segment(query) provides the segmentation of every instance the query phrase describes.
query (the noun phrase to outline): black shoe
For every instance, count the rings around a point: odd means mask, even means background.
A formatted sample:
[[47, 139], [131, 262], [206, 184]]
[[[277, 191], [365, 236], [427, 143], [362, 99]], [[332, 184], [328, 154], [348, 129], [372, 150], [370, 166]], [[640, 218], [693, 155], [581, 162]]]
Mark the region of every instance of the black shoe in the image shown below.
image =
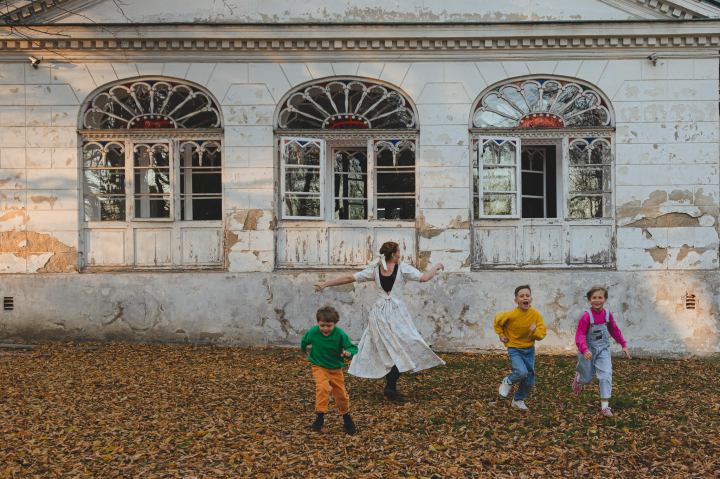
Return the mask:
[[316, 413], [316, 418], [312, 425], [310, 427], [313, 431], [317, 431], [317, 432], [321, 431], [322, 428], [324, 424], [324, 413]]
[[353, 435], [357, 433], [357, 429], [354, 423], [350, 414], [348, 413], [347, 413], [343, 415], [343, 421], [344, 423], [343, 428], [346, 433], [350, 435]]
[[395, 402], [401, 403], [404, 402], [404, 398], [398, 393], [396, 389], [392, 388], [388, 388], [386, 387], [383, 391], [383, 395], [389, 400]]

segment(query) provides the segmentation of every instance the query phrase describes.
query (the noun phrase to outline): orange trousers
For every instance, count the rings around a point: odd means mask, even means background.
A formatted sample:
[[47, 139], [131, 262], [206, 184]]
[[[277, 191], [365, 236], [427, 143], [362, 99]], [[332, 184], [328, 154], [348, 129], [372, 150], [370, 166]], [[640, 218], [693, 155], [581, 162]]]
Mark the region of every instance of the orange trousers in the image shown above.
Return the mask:
[[334, 397], [340, 414], [346, 414], [349, 410], [349, 396], [345, 388], [343, 372], [341, 368], [335, 369], [328, 369], [315, 365], [311, 365], [312, 371], [316, 386], [316, 412], [323, 413], [327, 413], [331, 392]]

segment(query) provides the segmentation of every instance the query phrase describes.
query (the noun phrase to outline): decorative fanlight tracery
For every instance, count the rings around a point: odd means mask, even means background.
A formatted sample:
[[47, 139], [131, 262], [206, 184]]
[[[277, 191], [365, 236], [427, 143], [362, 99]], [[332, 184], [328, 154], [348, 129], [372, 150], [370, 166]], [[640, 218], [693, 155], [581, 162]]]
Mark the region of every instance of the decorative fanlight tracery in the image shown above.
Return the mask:
[[278, 129], [298, 130], [309, 129], [408, 129], [416, 127], [416, 115], [406, 99], [401, 93], [384, 86], [367, 81], [341, 79], [327, 82], [319, 82], [292, 93], [284, 103], [278, 117]]
[[608, 107], [602, 96], [590, 87], [571, 81], [548, 79], [530, 79], [510, 82], [499, 86], [484, 95], [477, 105], [472, 118], [472, 126], [478, 128], [523, 128], [610, 127], [612, 120]]
[[83, 115], [83, 127], [89, 129], [175, 129], [198, 128], [217, 128], [221, 126], [219, 108], [207, 94], [187, 84], [164, 80], [144, 80], [112, 86], [95, 95], [86, 105]]

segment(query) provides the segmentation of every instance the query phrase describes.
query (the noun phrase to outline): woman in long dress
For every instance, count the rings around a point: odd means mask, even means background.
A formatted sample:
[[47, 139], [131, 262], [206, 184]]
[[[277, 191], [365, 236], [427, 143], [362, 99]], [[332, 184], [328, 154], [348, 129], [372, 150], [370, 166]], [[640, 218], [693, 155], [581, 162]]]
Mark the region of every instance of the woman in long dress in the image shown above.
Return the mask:
[[411, 265], [401, 262], [398, 243], [386, 242], [381, 246], [379, 259], [357, 273], [344, 275], [329, 281], [315, 283], [315, 290], [319, 292], [328, 287], [356, 282], [374, 281], [378, 290], [379, 298], [369, 311], [368, 324], [358, 346], [359, 350], [352, 360], [348, 373], [362, 378], [386, 378], [384, 394], [389, 400], [400, 400], [396, 386], [401, 372], [415, 372], [445, 364], [430, 348], [417, 330], [403, 301], [403, 289], [406, 281], [415, 281], [426, 282], [433, 278], [438, 270], [444, 269], [443, 263], [439, 263], [423, 274]]

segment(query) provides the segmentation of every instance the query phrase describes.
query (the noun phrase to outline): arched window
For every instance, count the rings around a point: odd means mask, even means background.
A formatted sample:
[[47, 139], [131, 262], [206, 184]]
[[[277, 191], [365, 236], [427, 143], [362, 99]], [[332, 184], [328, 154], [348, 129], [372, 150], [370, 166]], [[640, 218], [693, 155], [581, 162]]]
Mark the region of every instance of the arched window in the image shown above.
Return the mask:
[[[352, 265], [365, 263], [373, 247], [365, 238], [374, 237], [376, 227], [387, 227], [391, 221], [413, 229], [416, 209], [415, 156], [417, 136], [417, 113], [409, 99], [398, 89], [373, 80], [335, 77], [302, 85], [287, 93], [278, 106], [276, 128], [279, 145], [279, 237], [278, 252], [280, 265]], [[317, 246], [304, 249], [298, 245], [297, 235], [312, 227], [325, 229], [326, 233], [320, 242], [324, 250], [308, 255], [307, 250], [317, 250]], [[358, 236], [354, 239], [333, 236], [333, 232], [352, 225]], [[341, 245], [354, 245], [352, 251], [338, 252]], [[312, 229], [315, 239], [306, 241], [317, 243], [317, 231]], [[407, 251], [411, 258], [414, 251]]]
[[[475, 262], [482, 265], [551, 264], [590, 264], [607, 265], [613, 260], [610, 249], [612, 234], [612, 168], [614, 127], [612, 110], [606, 97], [593, 86], [574, 79], [541, 77], [509, 79], [491, 87], [481, 94], [473, 107], [470, 122], [473, 145], [473, 216], [477, 225], [475, 241]], [[583, 235], [590, 235], [588, 249], [580, 244]], [[518, 229], [507, 228], [510, 223]]]
[[[366, 80], [346, 79], [333, 79], [328, 81], [319, 81], [291, 92], [282, 103], [278, 116], [277, 131], [282, 134], [281, 147], [282, 218], [296, 219], [361, 220], [374, 219], [415, 220], [415, 138], [416, 114], [402, 94], [392, 88]], [[287, 135], [292, 131], [302, 133], [303, 137]], [[333, 159], [329, 162], [324, 161], [328, 155]]]
[[[218, 225], [222, 219], [221, 143], [222, 136], [220, 108], [210, 94], [187, 82], [161, 78], [144, 78], [120, 82], [103, 87], [88, 98], [81, 111], [79, 132], [82, 138], [83, 195], [85, 240], [88, 250], [85, 261], [87, 266], [127, 265], [132, 266], [187, 266], [216, 265], [221, 263]], [[122, 247], [112, 254], [102, 243], [121, 240]]]

